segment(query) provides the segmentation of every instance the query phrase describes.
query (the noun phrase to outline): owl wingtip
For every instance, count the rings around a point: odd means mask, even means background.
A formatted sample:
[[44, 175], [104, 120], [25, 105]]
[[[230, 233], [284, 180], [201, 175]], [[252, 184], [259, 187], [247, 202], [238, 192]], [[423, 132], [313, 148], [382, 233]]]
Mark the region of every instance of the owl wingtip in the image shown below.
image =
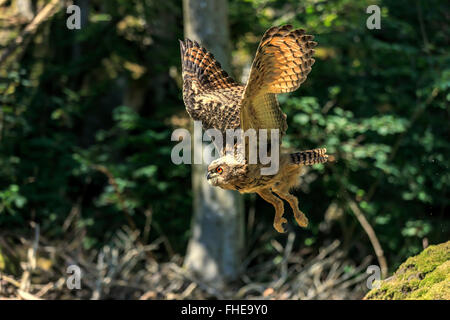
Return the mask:
[[180, 49], [182, 56], [184, 55], [185, 51], [185, 43], [183, 41], [179, 39]]

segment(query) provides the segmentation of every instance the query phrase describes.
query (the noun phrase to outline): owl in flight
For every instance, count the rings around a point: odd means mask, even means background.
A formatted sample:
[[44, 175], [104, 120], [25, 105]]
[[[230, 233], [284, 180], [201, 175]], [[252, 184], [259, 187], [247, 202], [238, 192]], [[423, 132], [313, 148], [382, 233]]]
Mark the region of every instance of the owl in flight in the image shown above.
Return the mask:
[[[249, 78], [246, 85], [242, 85], [233, 80], [221, 67], [212, 54], [196, 42], [188, 39], [180, 42], [183, 83], [183, 99], [188, 113], [195, 120], [201, 121], [204, 129], [218, 129], [225, 137], [227, 129], [257, 130], [264, 129], [270, 130], [278, 129], [280, 137], [285, 134], [287, 127], [286, 116], [279, 107], [276, 95], [294, 91], [304, 82], [314, 63], [312, 56], [316, 45], [311, 35], [306, 35], [303, 29], [292, 30], [292, 25], [269, 28], [262, 37], [251, 68]], [[287, 201], [292, 209], [297, 223], [302, 227], [306, 227], [309, 222], [303, 212], [298, 209], [298, 199], [289, 192], [298, 182], [303, 166], [326, 162], [332, 160], [332, 156], [328, 156], [325, 148], [290, 153], [279, 153], [279, 171], [272, 175], [262, 175], [260, 170], [263, 164], [250, 164], [247, 153], [243, 160], [230, 155], [223, 150], [220, 157], [209, 164], [207, 175], [208, 182], [212, 185], [231, 190], [237, 190], [242, 193], [256, 193], [275, 207], [274, 228], [281, 233], [285, 232], [283, 225], [287, 221], [283, 216], [284, 210], [283, 199]]]

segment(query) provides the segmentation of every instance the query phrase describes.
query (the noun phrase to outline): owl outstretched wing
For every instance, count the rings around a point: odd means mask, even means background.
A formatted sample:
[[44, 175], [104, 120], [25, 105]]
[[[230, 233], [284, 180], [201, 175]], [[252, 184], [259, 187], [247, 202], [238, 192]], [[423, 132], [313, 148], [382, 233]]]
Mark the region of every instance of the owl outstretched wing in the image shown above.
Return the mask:
[[195, 120], [202, 121], [203, 128], [206, 130], [212, 128], [220, 130], [225, 137], [225, 130], [238, 128], [240, 125], [240, 118], [239, 103], [242, 97], [244, 87], [233, 80], [222, 68], [219, 62], [216, 61], [213, 55], [194, 41], [188, 39], [180, 42], [182, 64], [183, 86], [183, 99], [185, 103], [187, 112]]
[[313, 49], [317, 44], [311, 35], [306, 35], [303, 29], [292, 30], [292, 26], [287, 25], [280, 27], [273, 27], [267, 30], [261, 40], [252, 65], [249, 78], [243, 96], [241, 108], [241, 126], [243, 130], [254, 129], [279, 129], [280, 137], [284, 134], [287, 128], [286, 115], [281, 111], [275, 94], [291, 92], [297, 89], [306, 79], [315, 60], [311, 57], [314, 53]]

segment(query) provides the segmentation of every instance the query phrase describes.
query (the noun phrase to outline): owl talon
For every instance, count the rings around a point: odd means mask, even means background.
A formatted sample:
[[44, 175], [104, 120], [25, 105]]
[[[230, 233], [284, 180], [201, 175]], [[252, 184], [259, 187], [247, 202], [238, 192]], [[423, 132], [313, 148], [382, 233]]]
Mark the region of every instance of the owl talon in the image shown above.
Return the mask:
[[280, 233], [285, 233], [286, 231], [284, 227], [283, 228], [283, 224], [287, 223], [287, 220], [284, 218], [280, 218], [275, 220], [273, 225], [276, 230]]
[[295, 218], [300, 227], [306, 228], [308, 225], [308, 219], [302, 212], [299, 214], [295, 214]]

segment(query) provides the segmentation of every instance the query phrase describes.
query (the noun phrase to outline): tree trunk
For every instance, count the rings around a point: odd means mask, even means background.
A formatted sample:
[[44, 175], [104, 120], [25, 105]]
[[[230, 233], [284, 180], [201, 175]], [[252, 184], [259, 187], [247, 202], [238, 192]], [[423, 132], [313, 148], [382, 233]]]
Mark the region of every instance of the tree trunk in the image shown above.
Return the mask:
[[33, 6], [31, 0], [17, 0], [16, 2], [16, 6], [18, 11], [21, 16], [26, 18], [29, 22], [30, 21], [34, 18], [34, 13]]
[[[244, 242], [244, 232], [243, 228], [244, 222], [243, 197], [237, 192], [209, 186], [205, 177], [207, 164], [193, 165], [192, 178], [194, 201], [194, 214], [192, 224], [192, 236], [189, 242], [184, 265], [202, 280], [220, 289], [226, 282], [236, 279], [239, 275], [241, 259]], [[185, 37], [197, 41], [211, 52], [222, 65], [226, 72], [230, 71], [230, 47], [226, 0], [183, 0]]]

